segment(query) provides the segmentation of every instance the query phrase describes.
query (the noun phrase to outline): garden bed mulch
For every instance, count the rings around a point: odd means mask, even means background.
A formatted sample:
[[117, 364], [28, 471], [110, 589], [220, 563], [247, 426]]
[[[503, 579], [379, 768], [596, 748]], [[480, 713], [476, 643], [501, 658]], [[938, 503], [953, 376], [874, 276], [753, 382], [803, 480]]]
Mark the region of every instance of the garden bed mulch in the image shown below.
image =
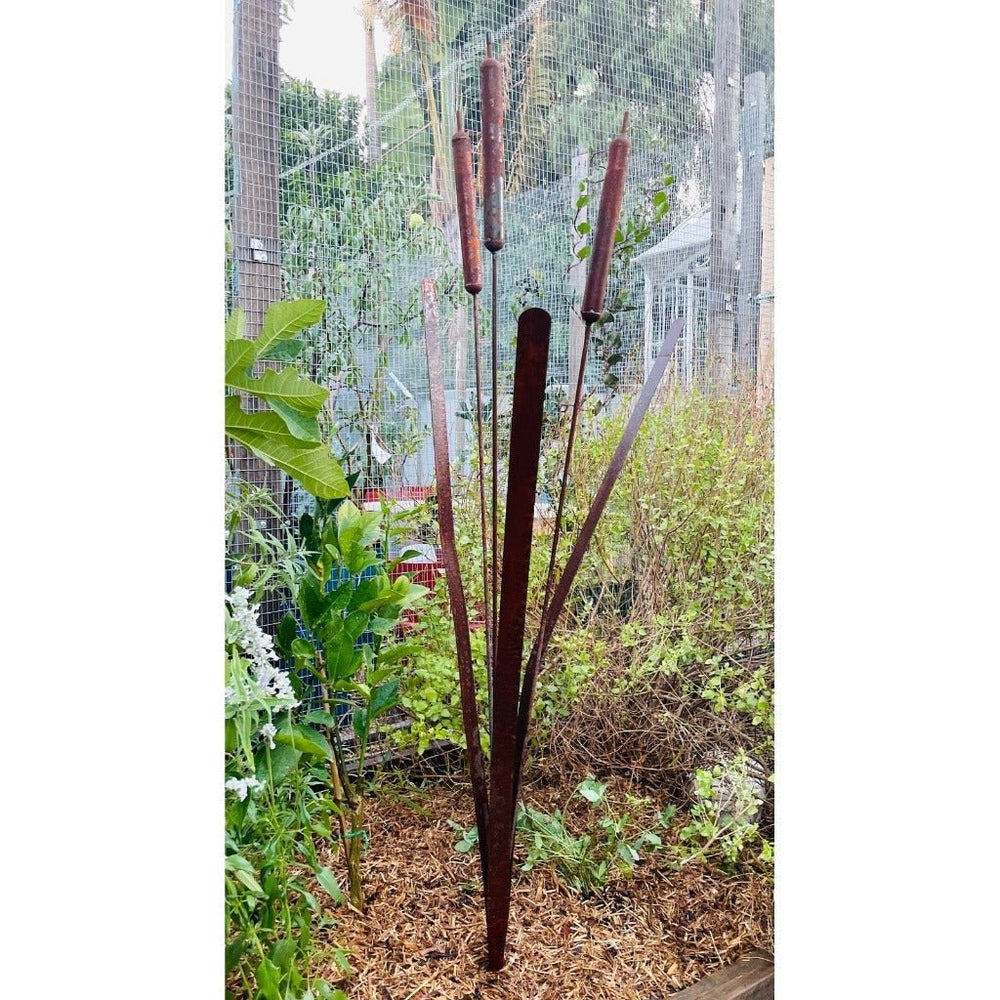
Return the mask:
[[365, 861], [366, 908], [362, 916], [342, 910], [338, 925], [330, 931], [331, 943], [349, 949], [354, 973], [346, 982], [332, 963], [323, 971], [330, 983], [340, 982], [353, 1000], [547, 1000], [615, 996], [621, 1000], [662, 1000], [756, 948], [773, 951], [772, 893], [769, 881], [756, 875], [727, 876], [693, 864], [676, 871], [650, 862], [630, 879], [616, 880], [601, 893], [586, 900], [564, 888], [549, 868], [515, 872], [506, 967], [496, 974], [485, 970], [485, 926], [477, 853], [460, 854], [453, 850], [457, 837], [448, 820], [472, 826], [471, 794], [458, 784], [436, 782], [424, 788], [380, 796], [368, 806], [369, 849]]

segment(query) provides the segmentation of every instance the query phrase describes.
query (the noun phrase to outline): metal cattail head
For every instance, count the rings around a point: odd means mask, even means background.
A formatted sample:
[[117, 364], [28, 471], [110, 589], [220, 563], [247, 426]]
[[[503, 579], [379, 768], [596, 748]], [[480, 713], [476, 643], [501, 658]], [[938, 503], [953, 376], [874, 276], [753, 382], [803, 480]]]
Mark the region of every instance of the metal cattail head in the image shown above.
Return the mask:
[[631, 144], [626, 135], [630, 114], [625, 111], [621, 132], [612, 139], [609, 148], [607, 168], [602, 188], [598, 217], [589, 265], [587, 282], [581, 310], [582, 317], [587, 324], [596, 321], [602, 313], [615, 237], [622, 203], [629, 155]]
[[494, 253], [504, 247], [503, 209], [504, 173], [503, 124], [505, 100], [503, 73], [503, 66], [493, 55], [492, 37], [487, 36], [487, 55], [480, 68], [482, 123], [483, 190], [483, 218], [484, 240], [487, 249]]
[[457, 112], [457, 130], [452, 139], [452, 147], [459, 229], [462, 254], [465, 289], [472, 294], [478, 293], [483, 288], [483, 275], [481, 251], [477, 224], [471, 138], [464, 128], [461, 112]]

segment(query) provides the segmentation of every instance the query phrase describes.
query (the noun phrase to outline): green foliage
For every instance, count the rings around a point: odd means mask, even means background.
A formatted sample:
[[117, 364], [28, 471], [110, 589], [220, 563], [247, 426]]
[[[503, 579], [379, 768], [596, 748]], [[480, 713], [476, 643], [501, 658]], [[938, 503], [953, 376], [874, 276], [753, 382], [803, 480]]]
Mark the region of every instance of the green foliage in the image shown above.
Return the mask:
[[[292, 532], [284, 523], [284, 513], [267, 489], [240, 480], [233, 482], [225, 500], [225, 519], [227, 535], [226, 562], [232, 573], [232, 586], [248, 588], [257, 602], [269, 591], [273, 592], [288, 581], [300, 577], [305, 570], [305, 555]], [[268, 518], [277, 529], [264, 530], [262, 520]]]
[[[574, 149], [593, 146], [595, 136], [610, 136], [618, 130], [625, 107], [643, 108], [642, 121], [650, 142], [663, 143], [700, 127], [696, 85], [701, 74], [711, 69], [710, 32], [698, 17], [697, 8], [686, 0], [661, 0], [655, 4], [639, 0], [614, 0], [604, 3], [580, 3], [576, 0], [550, 0], [544, 11], [552, 36], [549, 72], [553, 75], [551, 99], [534, 110], [545, 126], [548, 143], [536, 150], [539, 160], [528, 172], [543, 179], [563, 174]], [[636, 30], [637, 25], [649, 24], [652, 30]]]
[[550, 646], [549, 661], [552, 665], [550, 669], [543, 671], [536, 684], [535, 722], [534, 739], [543, 743], [556, 717], [566, 717], [582, 692], [608, 656], [608, 642], [587, 630], [564, 629], [554, 634]]
[[[633, 661], [656, 670], [671, 658], [664, 645], [681, 645], [687, 653], [705, 660], [730, 654], [770, 639], [773, 626], [773, 473], [769, 416], [757, 414], [744, 399], [708, 399], [695, 394], [674, 394], [650, 411], [595, 534], [585, 565], [593, 582], [620, 588], [631, 582], [635, 602], [627, 616], [633, 623], [633, 648], [649, 655]], [[593, 423], [589, 432], [581, 435], [574, 457], [574, 474], [567, 501], [567, 520], [579, 524], [617, 443], [629, 409], [625, 406]], [[735, 696], [734, 674], [720, 688]], [[760, 680], [752, 683], [754, 694], [762, 691]], [[746, 703], [749, 689], [739, 696]]]
[[[442, 580], [433, 594], [422, 606], [419, 618], [412, 628], [409, 637], [411, 650], [401, 684], [400, 701], [412, 720], [408, 727], [392, 732], [393, 740], [399, 748], [415, 747], [418, 754], [424, 754], [433, 743], [440, 741], [465, 748], [466, 744], [462, 719], [455, 640], [446, 593], [446, 583]], [[485, 635], [482, 628], [471, 632], [471, 640], [480, 713], [485, 718], [486, 706]], [[483, 731], [484, 750], [487, 735]]]
[[[568, 762], [657, 778], [681, 806], [691, 798], [690, 779], [696, 769], [710, 770], [725, 756], [741, 750], [761, 763], [765, 777], [773, 762], [774, 703], [773, 636], [773, 559], [774, 529], [771, 418], [743, 399], [713, 399], [665, 392], [660, 406], [650, 411], [596, 531], [570, 604], [557, 626], [539, 682], [538, 725], [533, 739], [542, 752], [568, 755]], [[589, 422], [578, 440], [566, 508], [567, 540], [559, 550], [562, 565], [616, 444], [628, 411], [627, 404]], [[749, 844], [757, 833], [712, 822], [708, 803], [697, 799], [693, 822], [701, 825], [685, 840], [685, 845], [712, 844], [703, 856], [726, 865], [745, 860], [739, 838]]]
[[[289, 474], [314, 495], [326, 498], [344, 497], [349, 490], [341, 466], [331, 457], [328, 445], [324, 443], [317, 418], [329, 392], [321, 386], [301, 376], [290, 365], [277, 370], [265, 370], [258, 376], [251, 372], [256, 363], [288, 355], [293, 336], [318, 321], [324, 311], [324, 303], [313, 299], [274, 303], [267, 311], [262, 328], [256, 340], [245, 338], [245, 319], [242, 309], [235, 310], [226, 325], [225, 387], [225, 433], [228, 438], [243, 445], [261, 460]], [[258, 407], [250, 412], [243, 410], [239, 394], [257, 399]]]
[[[376, 545], [387, 551], [395, 529], [387, 511], [364, 513], [349, 501], [316, 499], [313, 513], [301, 517], [298, 543], [289, 536], [287, 545], [250, 528], [251, 545], [236, 561], [234, 592], [226, 598], [226, 786], [230, 793], [226, 814], [227, 980], [240, 983], [245, 994], [280, 998], [334, 997], [339, 993], [309, 971], [317, 954], [316, 931], [333, 923], [312, 885], [317, 885], [333, 905], [363, 906], [359, 863], [366, 839], [364, 829], [365, 756], [373, 725], [398, 702], [401, 665], [410, 648], [392, 639], [398, 617], [427, 591], [401, 575], [393, 581]], [[282, 621], [276, 641], [260, 630], [252, 598], [276, 582], [290, 588], [305, 629], [290, 614]], [[276, 665], [279, 652], [299, 671], [308, 669], [322, 686], [323, 710], [304, 711], [302, 682]], [[346, 892], [331, 868], [319, 861], [317, 844], [337, 838], [346, 868]], [[257, 491], [247, 489], [230, 500], [229, 521], [235, 526], [258, 501]], [[345, 975], [351, 974], [347, 953], [335, 948], [331, 957]], [[345, 751], [344, 722], [353, 736], [353, 748]], [[347, 752], [352, 755], [358, 774], [349, 776]]]
[[[358, 488], [376, 488], [396, 479], [406, 460], [418, 451], [425, 437], [413, 393], [392, 374], [422, 369], [421, 276], [434, 272], [441, 315], [446, 319], [453, 301], [464, 295], [442, 231], [435, 225], [413, 224], [413, 219], [429, 217], [431, 209], [425, 179], [408, 176], [386, 163], [345, 172], [331, 179], [332, 203], [288, 205], [283, 220], [283, 281], [290, 295], [312, 297], [327, 304], [319, 323], [305, 335], [298, 363], [303, 373], [330, 388], [329, 410], [338, 416], [332, 431], [335, 453], [349, 474], [360, 473]], [[392, 458], [381, 457], [374, 435]], [[317, 253], [317, 247], [336, 247], [336, 253]]]
[[[285, 78], [281, 80], [279, 96], [279, 116], [282, 128], [279, 140], [279, 182], [281, 203], [322, 203], [331, 199], [331, 181], [338, 173], [360, 165], [359, 131], [360, 101], [352, 95], [341, 95], [328, 91], [319, 91], [310, 83]], [[225, 179], [227, 192], [234, 189], [235, 179], [231, 132], [232, 88], [227, 84], [225, 93], [226, 137]]]
[[756, 845], [757, 859], [767, 865], [773, 864], [773, 843], [761, 835], [758, 822], [762, 801], [760, 788], [745, 755], [739, 755], [729, 766], [715, 765], [712, 769], [698, 768], [694, 776], [694, 804], [690, 811], [690, 820], [680, 831], [680, 843], [677, 852], [683, 861], [713, 859], [733, 871], [748, 850]]
[[617, 813], [606, 799], [607, 785], [589, 776], [575, 790], [579, 796], [600, 810], [601, 816], [590, 832], [574, 838], [566, 829], [562, 810], [556, 810], [551, 815], [523, 806], [519, 815], [519, 828], [524, 831], [528, 844], [528, 854], [523, 869], [528, 870], [540, 864], [553, 864], [567, 886], [587, 896], [604, 887], [615, 870], [630, 878], [643, 859], [643, 852], [658, 851], [664, 846], [661, 837], [653, 830], [642, 830], [629, 838], [625, 832], [635, 824], [630, 813]]
[[[383, 523], [383, 512], [365, 512], [349, 501], [316, 501], [314, 512], [301, 515], [300, 532], [306, 552], [306, 572], [290, 584], [303, 629], [299, 628], [294, 615], [286, 614], [279, 627], [275, 648], [301, 672], [308, 671], [318, 682], [324, 706], [305, 715], [305, 722], [320, 727], [297, 726], [284, 738], [294, 749], [326, 758], [337, 830], [345, 861], [351, 902], [358, 910], [363, 907], [360, 862], [364, 838], [364, 786], [367, 749], [375, 723], [398, 702], [401, 664], [413, 647], [392, 641], [400, 614], [428, 592], [402, 574], [392, 581], [387, 566], [376, 547], [393, 529]], [[353, 740], [349, 756], [344, 744], [340, 715], [349, 722]], [[353, 778], [347, 765], [355, 764]]]
[[293, 719], [298, 702], [289, 676], [275, 667], [269, 637], [260, 630], [250, 592], [238, 587], [226, 602], [226, 783], [225, 890], [227, 937], [225, 969], [228, 984], [239, 984], [244, 995], [295, 999], [330, 995], [330, 987], [310, 970], [317, 955], [316, 932], [335, 923], [305, 882], [305, 873], [322, 874], [315, 838], [326, 835], [333, 802], [316, 786], [314, 764], [324, 754], [316, 742], [296, 738], [305, 729]]
[[[588, 831], [576, 836], [567, 828], [564, 808], [549, 813], [520, 804], [516, 824], [516, 834], [527, 854], [521, 870], [528, 871], [540, 866], [552, 866], [568, 888], [587, 897], [603, 889], [615, 872], [630, 878], [649, 852], [663, 848], [662, 838], [653, 830], [634, 831], [634, 818], [629, 812], [617, 813], [606, 798], [607, 785], [589, 776], [576, 787], [574, 794], [598, 810], [599, 818], [589, 826]], [[460, 836], [453, 848], [460, 853], [469, 853], [478, 843], [478, 829], [465, 830], [452, 821], [451, 826]], [[633, 827], [632, 837], [625, 833]]]

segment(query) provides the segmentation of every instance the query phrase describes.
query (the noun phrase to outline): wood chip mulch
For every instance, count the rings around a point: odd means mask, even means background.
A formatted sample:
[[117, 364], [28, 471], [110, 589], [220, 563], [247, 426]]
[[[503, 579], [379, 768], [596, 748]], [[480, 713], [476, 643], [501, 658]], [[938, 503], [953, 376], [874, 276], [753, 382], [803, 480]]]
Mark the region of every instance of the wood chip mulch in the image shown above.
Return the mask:
[[[371, 843], [364, 862], [365, 910], [362, 916], [340, 909], [328, 943], [348, 949], [354, 973], [345, 981], [332, 962], [320, 970], [328, 981], [345, 989], [353, 1000], [570, 1000], [614, 995], [621, 1000], [662, 1000], [756, 948], [773, 951], [772, 886], [758, 875], [729, 876], [691, 864], [678, 871], [657, 865], [655, 857], [631, 879], [616, 879], [601, 893], [586, 900], [564, 888], [549, 868], [519, 871], [523, 850], [517, 850], [506, 968], [494, 974], [485, 970], [485, 923], [477, 853], [457, 854], [450, 819], [468, 827], [474, 823], [469, 789], [446, 781], [371, 800], [366, 821]], [[329, 865], [339, 872], [339, 858], [331, 856]]]

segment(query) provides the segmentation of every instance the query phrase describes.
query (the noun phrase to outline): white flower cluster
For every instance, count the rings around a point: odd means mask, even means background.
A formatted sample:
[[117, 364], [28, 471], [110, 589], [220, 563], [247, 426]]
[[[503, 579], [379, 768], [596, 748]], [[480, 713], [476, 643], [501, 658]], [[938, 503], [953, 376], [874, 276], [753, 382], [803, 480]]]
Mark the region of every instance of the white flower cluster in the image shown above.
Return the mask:
[[[294, 693], [287, 673], [278, 669], [274, 664], [278, 657], [273, 648], [273, 639], [261, 629], [257, 620], [259, 607], [250, 603], [251, 591], [242, 587], [236, 587], [232, 594], [226, 594], [226, 600], [229, 605], [231, 617], [237, 632], [237, 642], [254, 666], [256, 682], [262, 694], [279, 702], [281, 708], [291, 708], [300, 704]], [[236, 691], [228, 685], [225, 692], [227, 704], [236, 698]]]
[[226, 780], [225, 784], [225, 788], [236, 793], [240, 801], [245, 800], [248, 793], [248, 789], [259, 789], [263, 787], [262, 783], [255, 777], [251, 776], [242, 778], [232, 777]]

